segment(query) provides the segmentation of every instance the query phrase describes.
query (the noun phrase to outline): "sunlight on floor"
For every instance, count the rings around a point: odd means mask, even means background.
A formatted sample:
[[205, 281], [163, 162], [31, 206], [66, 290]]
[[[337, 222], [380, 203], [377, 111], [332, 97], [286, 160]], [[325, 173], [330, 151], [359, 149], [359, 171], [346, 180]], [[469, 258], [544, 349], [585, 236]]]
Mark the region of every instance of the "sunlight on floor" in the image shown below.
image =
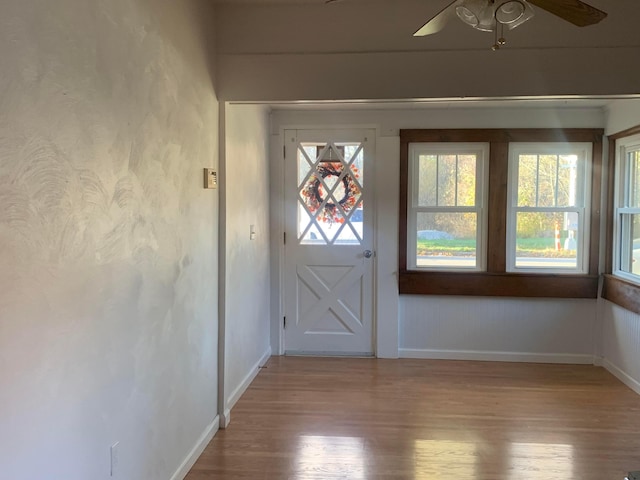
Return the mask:
[[[503, 456], [500, 445], [496, 445], [495, 452], [479, 454], [477, 443], [442, 440], [423, 440], [419, 439], [414, 442], [415, 475], [414, 480], [441, 480], [455, 478], [480, 478], [487, 473], [482, 471], [481, 461], [486, 465], [490, 465], [494, 462], [490, 455]], [[574, 478], [573, 463], [574, 459], [573, 446], [561, 444], [525, 443], [509, 443], [508, 447], [509, 469], [517, 478], [530, 478], [550, 480], [562, 480]]]
[[301, 479], [307, 476], [311, 478], [348, 478], [352, 480], [366, 480], [366, 475], [364, 457], [365, 453], [364, 442], [363, 438], [349, 437], [317, 436], [304, 436], [299, 437], [299, 452], [296, 471]]
[[462, 478], [470, 477], [476, 473], [477, 447], [475, 443], [440, 440], [425, 440], [417, 439], [414, 444], [415, 473], [414, 480], [442, 480], [456, 478], [452, 475], [458, 475]]
[[[299, 439], [296, 467], [296, 478], [348, 478], [352, 480], [365, 480], [367, 475], [365, 458], [367, 454], [363, 438], [347, 437], [302, 435]], [[491, 455], [504, 456], [501, 446], [496, 445], [495, 452], [479, 452], [478, 443], [444, 440], [433, 440], [419, 439], [414, 442], [414, 480], [442, 480], [454, 478], [473, 478], [483, 474], [481, 461], [485, 465], [492, 462]], [[519, 477], [552, 480], [573, 479], [573, 446], [564, 444], [524, 443], [510, 443], [503, 446], [508, 452], [509, 470]]]
[[564, 444], [522, 443], [512, 443], [509, 454], [511, 461], [511, 468], [514, 472], [518, 472], [525, 477], [541, 478], [558, 480], [574, 478], [574, 459], [573, 446]]

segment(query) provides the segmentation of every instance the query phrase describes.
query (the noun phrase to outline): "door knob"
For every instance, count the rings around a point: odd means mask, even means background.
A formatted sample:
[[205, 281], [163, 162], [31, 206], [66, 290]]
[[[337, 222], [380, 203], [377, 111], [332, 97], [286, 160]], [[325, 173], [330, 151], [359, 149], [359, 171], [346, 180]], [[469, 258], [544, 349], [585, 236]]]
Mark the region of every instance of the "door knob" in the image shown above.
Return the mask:
[[373, 252], [370, 250], [365, 250], [363, 253], [364, 257], [367, 258], [371, 258], [373, 256]]

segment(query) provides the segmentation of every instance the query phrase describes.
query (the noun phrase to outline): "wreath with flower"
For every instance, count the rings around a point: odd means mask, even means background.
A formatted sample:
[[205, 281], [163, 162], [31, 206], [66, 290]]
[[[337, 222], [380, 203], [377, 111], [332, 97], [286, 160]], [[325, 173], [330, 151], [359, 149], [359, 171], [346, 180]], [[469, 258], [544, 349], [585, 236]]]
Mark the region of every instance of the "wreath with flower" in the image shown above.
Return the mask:
[[[334, 223], [344, 223], [345, 219], [342, 215], [338, 206], [342, 207], [345, 214], [348, 214], [354, 207], [356, 203], [356, 197], [360, 190], [353, 177], [359, 178], [359, 171], [357, 167], [353, 166], [351, 168], [352, 174], [347, 174], [340, 178], [343, 165], [339, 162], [328, 162], [320, 165], [307, 181], [302, 189], [301, 194], [307, 207], [312, 215], [316, 215], [317, 219], [330, 225]], [[334, 188], [331, 198], [325, 202], [326, 197], [330, 192], [325, 192], [326, 186], [321, 179], [333, 176], [339, 178], [338, 185]], [[333, 203], [334, 200], [338, 199], [337, 203]], [[319, 214], [316, 213], [321, 210]]]

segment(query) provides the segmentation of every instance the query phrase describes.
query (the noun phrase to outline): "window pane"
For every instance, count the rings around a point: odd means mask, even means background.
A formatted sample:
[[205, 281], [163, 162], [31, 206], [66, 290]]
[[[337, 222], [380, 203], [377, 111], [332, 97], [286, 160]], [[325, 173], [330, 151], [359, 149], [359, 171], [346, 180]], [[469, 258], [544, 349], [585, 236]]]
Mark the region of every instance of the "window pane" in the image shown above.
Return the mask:
[[578, 217], [575, 212], [517, 212], [516, 253], [515, 266], [519, 268], [577, 269], [577, 243]]
[[537, 190], [537, 155], [519, 155], [518, 172], [518, 206], [523, 206], [532, 207], [536, 206]]
[[542, 155], [539, 157], [538, 180], [538, 202], [537, 206], [542, 207], [556, 207], [556, 196], [558, 156], [554, 155]]
[[584, 202], [582, 200], [578, 201], [577, 196], [578, 161], [577, 155], [561, 155], [558, 174], [558, 198], [557, 207], [582, 206]]
[[456, 155], [445, 155], [438, 158], [438, 187], [437, 206], [455, 206], [456, 190], [456, 179], [457, 175], [456, 162]]
[[563, 155], [547, 154], [543, 155], [523, 154], [518, 156], [518, 206], [527, 207], [570, 207], [581, 205], [582, 201], [578, 197], [578, 155]]
[[420, 155], [419, 160], [419, 179], [418, 204], [421, 206], [437, 206], [437, 168], [438, 159], [437, 155]]
[[456, 267], [477, 268], [477, 213], [417, 213], [417, 241], [416, 262], [418, 267]]
[[460, 155], [458, 158], [458, 179], [456, 206], [476, 206], [476, 155]]
[[337, 244], [360, 244], [363, 237], [363, 206], [361, 202], [356, 210], [354, 210], [348, 222], [346, 222], [342, 230], [338, 235], [335, 242]]
[[337, 144], [344, 147], [344, 154], [345, 162], [350, 165], [353, 175], [358, 181], [361, 186], [364, 186], [364, 166], [363, 162], [364, 160], [362, 144], [346, 144]]
[[301, 151], [298, 156], [298, 182], [299, 184], [303, 182], [311, 170], [312, 166], [316, 161], [317, 155], [317, 145], [301, 145]]
[[640, 214], [622, 214], [622, 241], [620, 269], [625, 272], [640, 275]]
[[476, 206], [476, 155], [465, 155], [448, 154], [444, 155], [420, 155], [418, 165], [418, 206], [441, 206], [445, 207], [464, 206]]

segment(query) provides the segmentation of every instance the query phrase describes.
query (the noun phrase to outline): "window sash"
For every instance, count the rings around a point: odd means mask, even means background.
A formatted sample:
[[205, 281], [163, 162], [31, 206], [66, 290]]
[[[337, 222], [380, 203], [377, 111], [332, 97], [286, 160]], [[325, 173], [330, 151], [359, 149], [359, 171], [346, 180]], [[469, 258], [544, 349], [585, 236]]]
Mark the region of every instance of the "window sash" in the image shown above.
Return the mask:
[[614, 227], [613, 274], [632, 282], [640, 284], [640, 274], [632, 273], [632, 263], [628, 272], [625, 268], [624, 262], [633, 261], [633, 242], [631, 224], [633, 215], [640, 215], [640, 206], [630, 206], [633, 187], [631, 167], [632, 162], [631, 155], [640, 152], [640, 134], [616, 140], [618, 158], [616, 164], [614, 204]]
[[[506, 271], [516, 273], [587, 274], [589, 269], [589, 255], [590, 207], [591, 202], [590, 189], [592, 154], [593, 144], [585, 142], [534, 142], [526, 143], [512, 142], [509, 146], [507, 225], [506, 254]], [[538, 213], [576, 213], [578, 218], [578, 228], [576, 232], [576, 267], [518, 266], [518, 260], [517, 245], [518, 241], [517, 226], [518, 214], [523, 212]], [[518, 198], [520, 182], [520, 158], [524, 155], [535, 155], [540, 156], [547, 155], [562, 156], [577, 155], [577, 164], [574, 195], [575, 199], [572, 206], [539, 207], [525, 206], [518, 206]], [[536, 192], [540, 188], [539, 171], [536, 171]], [[555, 190], [555, 199], [557, 204], [558, 192]], [[539, 199], [536, 193], [536, 203]]]
[[[407, 234], [407, 269], [417, 271], [486, 271], [486, 232], [487, 216], [485, 206], [487, 202], [487, 183], [489, 151], [489, 143], [411, 143], [409, 151], [409, 173], [410, 177], [408, 193]], [[474, 267], [458, 266], [418, 266], [417, 255], [417, 231], [418, 217], [419, 213], [440, 213], [444, 214], [463, 213], [472, 213], [476, 215], [476, 262]], [[459, 156], [468, 155], [474, 155], [476, 159], [475, 172], [475, 206], [425, 206], [419, 204], [419, 177], [420, 159], [422, 155], [432, 156], [455, 155]]]

